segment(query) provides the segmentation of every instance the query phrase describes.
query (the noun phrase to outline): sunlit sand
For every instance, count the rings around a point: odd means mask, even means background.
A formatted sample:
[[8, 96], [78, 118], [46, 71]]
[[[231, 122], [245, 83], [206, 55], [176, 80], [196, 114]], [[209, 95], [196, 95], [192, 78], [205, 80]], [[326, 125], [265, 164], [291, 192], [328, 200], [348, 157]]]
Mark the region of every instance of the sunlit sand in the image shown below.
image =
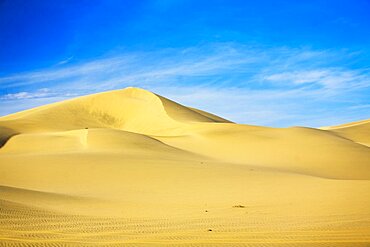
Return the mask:
[[131, 246], [273, 246], [370, 246], [370, 120], [319, 129], [300, 127], [274, 128], [237, 124], [203, 111], [183, 106], [153, 93], [137, 88], [127, 88], [60, 102], [5, 116], [0, 119], [0, 246]]

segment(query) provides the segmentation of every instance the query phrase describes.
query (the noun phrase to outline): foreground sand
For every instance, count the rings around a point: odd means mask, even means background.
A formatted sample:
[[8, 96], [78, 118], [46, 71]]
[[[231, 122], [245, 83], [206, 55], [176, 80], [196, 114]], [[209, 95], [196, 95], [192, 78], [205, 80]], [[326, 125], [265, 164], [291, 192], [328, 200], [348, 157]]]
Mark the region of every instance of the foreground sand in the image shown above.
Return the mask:
[[127, 89], [92, 95], [41, 107], [0, 118], [0, 214], [0, 246], [94, 246], [140, 246], [144, 245], [171, 246], [370, 246], [370, 121], [366, 121], [319, 129], [296, 127], [280, 129], [236, 124], [208, 113], [179, 105], [162, 97], [140, 89]]

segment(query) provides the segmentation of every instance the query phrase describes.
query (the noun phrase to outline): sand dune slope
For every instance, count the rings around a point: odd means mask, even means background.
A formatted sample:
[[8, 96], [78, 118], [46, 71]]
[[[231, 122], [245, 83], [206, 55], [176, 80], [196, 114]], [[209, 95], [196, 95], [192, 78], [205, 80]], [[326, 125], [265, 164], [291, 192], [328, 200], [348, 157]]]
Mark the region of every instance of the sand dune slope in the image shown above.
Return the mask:
[[364, 120], [362, 121], [354, 122], [341, 125], [337, 126], [334, 126], [323, 128], [346, 138], [355, 142], [368, 146], [370, 146], [370, 120]]
[[78, 98], [32, 109], [0, 118], [0, 246], [140, 246], [144, 245], [197, 246], [370, 246], [370, 172], [369, 121], [322, 129], [298, 127], [286, 128], [273, 128], [236, 124], [207, 112], [183, 106], [163, 97], [138, 88], [127, 88]]

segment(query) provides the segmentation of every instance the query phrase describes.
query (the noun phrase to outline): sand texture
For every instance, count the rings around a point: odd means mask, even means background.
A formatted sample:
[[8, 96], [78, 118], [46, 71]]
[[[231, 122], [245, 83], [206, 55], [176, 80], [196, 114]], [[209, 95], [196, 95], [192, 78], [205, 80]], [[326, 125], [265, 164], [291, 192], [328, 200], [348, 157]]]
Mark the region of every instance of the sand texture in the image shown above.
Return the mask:
[[128, 88], [82, 97], [39, 107], [0, 118], [0, 246], [254, 246], [329, 246], [370, 246], [370, 120], [317, 129], [304, 127], [274, 128], [237, 124], [209, 113], [181, 105], [153, 93], [137, 88]]

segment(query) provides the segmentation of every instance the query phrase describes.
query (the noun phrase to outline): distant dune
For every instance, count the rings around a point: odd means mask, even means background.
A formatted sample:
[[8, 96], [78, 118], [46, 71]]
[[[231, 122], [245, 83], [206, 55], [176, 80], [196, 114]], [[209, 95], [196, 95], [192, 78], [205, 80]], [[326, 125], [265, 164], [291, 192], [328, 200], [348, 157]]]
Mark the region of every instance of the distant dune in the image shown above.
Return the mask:
[[128, 88], [76, 98], [16, 113], [0, 118], [0, 246], [93, 246], [140, 246], [144, 245], [173, 246], [370, 246], [370, 120], [317, 129], [303, 127], [275, 128], [237, 124], [209, 113], [181, 105], [163, 97], [139, 88]]
[[348, 139], [352, 141], [363, 145], [370, 146], [370, 120], [364, 120], [362, 121], [354, 122], [341, 125], [337, 126], [333, 126], [324, 128], [322, 129], [328, 130]]

